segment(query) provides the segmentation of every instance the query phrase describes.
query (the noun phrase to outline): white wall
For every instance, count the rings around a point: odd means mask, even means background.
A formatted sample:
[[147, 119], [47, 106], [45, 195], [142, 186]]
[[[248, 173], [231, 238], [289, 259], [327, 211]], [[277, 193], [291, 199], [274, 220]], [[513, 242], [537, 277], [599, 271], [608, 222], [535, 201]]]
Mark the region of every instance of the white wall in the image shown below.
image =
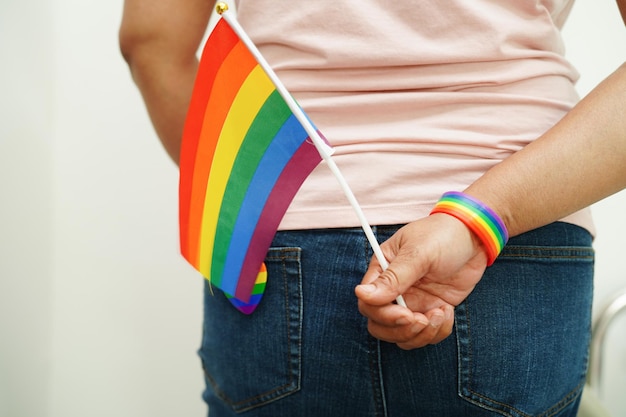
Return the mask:
[[[49, 21], [50, 9], [36, 0], [25, 0], [18, 2], [0, 2], [0, 136], [0, 416], [45, 416], [45, 401], [49, 381], [50, 359], [51, 269], [53, 185], [52, 172], [52, 152], [54, 145], [52, 104], [54, 80], [49, 72], [52, 67], [53, 43], [48, 36], [53, 32]], [[27, 20], [16, 18], [26, 16], [26, 10], [31, 10]], [[38, 393], [40, 401], [33, 401], [33, 393]]]
[[[202, 282], [178, 256], [176, 214], [177, 172], [158, 144], [138, 94], [117, 49], [117, 33], [123, 0], [92, 2], [73, 0], [23, 0], [0, 2], [0, 118], [0, 348], [0, 417], [201, 416], [206, 413], [200, 398], [203, 382], [196, 351], [200, 340]], [[626, 37], [613, 3], [580, 0], [566, 29], [570, 54], [582, 72], [580, 88], [582, 94], [626, 59]], [[597, 297], [599, 304], [619, 288], [626, 287], [626, 267], [622, 261], [626, 193], [621, 193], [595, 206], [598, 230]], [[613, 331], [605, 386], [615, 386], [606, 398], [616, 415], [626, 415], [626, 403], [618, 388], [626, 386], [626, 342]]]
[[202, 280], [179, 258], [177, 242], [177, 171], [158, 144], [117, 46], [117, 30], [121, 16], [122, 0], [91, 2], [66, 0], [0, 1], [1, 104], [0, 143], [0, 246], [0, 417], [199, 416], [207, 414], [200, 397], [204, 382], [195, 352], [200, 343]]
[[57, 89], [56, 102], [54, 165], [55, 193], [52, 345], [52, 358], [49, 413], [51, 417], [85, 416], [198, 416], [206, 414], [200, 398], [203, 382], [199, 362], [195, 353], [200, 341], [202, 281], [178, 256], [177, 219], [177, 171], [159, 146], [117, 45], [117, 31], [121, 15], [122, 0], [95, 2], [56, 0], [54, 9], [56, 56], [55, 80]]

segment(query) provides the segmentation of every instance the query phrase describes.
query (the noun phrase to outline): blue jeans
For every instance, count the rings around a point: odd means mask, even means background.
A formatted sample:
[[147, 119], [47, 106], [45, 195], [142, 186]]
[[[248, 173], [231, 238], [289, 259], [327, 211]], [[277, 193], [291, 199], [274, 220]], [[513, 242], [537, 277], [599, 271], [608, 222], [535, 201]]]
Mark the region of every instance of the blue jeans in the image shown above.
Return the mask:
[[[268, 281], [264, 300], [250, 317], [235, 310], [218, 290], [205, 289], [204, 334], [200, 353], [205, 371], [207, 388], [203, 396], [209, 407], [209, 416], [338, 417], [388, 416], [392, 417], [575, 416], [585, 377], [590, 329], [594, 256], [589, 233], [576, 226], [559, 222], [512, 238], [494, 265], [488, 268], [482, 280], [469, 297], [456, 308], [455, 325], [452, 335], [439, 344], [407, 352], [368, 335], [366, 320], [359, 314], [353, 289], [361, 280], [373, 253], [361, 229], [339, 229], [279, 232], [267, 257]], [[378, 240], [383, 242], [399, 228], [394, 226], [374, 227]]]

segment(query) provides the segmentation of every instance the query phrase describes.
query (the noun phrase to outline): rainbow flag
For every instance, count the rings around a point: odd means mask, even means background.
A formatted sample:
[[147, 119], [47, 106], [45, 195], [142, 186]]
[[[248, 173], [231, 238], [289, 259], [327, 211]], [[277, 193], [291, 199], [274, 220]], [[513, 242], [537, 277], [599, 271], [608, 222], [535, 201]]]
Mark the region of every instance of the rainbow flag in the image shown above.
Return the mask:
[[204, 47], [183, 133], [180, 161], [179, 213], [181, 253], [215, 287], [222, 290], [239, 310], [249, 315], [258, 305], [265, 287], [266, 274], [263, 261], [280, 222], [301, 184], [322, 159], [320, 154], [276, 87], [256, 58], [226, 20], [221, 17]]

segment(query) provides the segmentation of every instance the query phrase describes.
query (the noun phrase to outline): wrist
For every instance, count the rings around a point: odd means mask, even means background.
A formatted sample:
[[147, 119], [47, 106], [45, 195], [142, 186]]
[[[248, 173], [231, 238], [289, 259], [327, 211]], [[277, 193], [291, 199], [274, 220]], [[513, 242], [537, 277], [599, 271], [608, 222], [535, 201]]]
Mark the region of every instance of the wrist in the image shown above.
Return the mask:
[[431, 212], [431, 214], [441, 213], [453, 216], [466, 225], [480, 241], [487, 255], [488, 265], [492, 265], [508, 240], [508, 231], [501, 218], [491, 209], [479, 200], [466, 194], [458, 192], [446, 192], [437, 203]]

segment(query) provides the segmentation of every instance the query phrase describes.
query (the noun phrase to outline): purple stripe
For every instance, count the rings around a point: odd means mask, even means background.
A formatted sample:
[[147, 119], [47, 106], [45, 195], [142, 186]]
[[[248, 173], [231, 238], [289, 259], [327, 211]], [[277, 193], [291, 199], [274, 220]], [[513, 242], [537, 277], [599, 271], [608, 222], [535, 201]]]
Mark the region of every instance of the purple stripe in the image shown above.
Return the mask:
[[249, 302], [245, 303], [235, 298], [228, 298], [232, 305], [236, 307], [241, 312], [248, 315], [252, 313], [256, 308], [260, 302], [261, 298], [262, 298], [262, 294], [257, 294], [259, 295], [254, 295], [250, 298]]
[[[245, 258], [252, 236], [261, 216], [267, 201], [279, 178], [293, 156], [308, 138], [307, 134], [295, 116], [291, 115], [279, 130], [260, 161], [247, 189], [246, 193], [238, 212], [233, 227], [223, 263], [223, 270], [217, 272], [220, 277], [220, 288], [227, 293], [231, 294], [235, 292]], [[285, 191], [280, 194], [284, 199], [291, 201], [293, 195]], [[308, 172], [294, 173], [294, 175], [308, 175]], [[281, 218], [285, 213], [280, 213]], [[256, 280], [257, 271], [254, 276]]]
[[320, 163], [321, 157], [313, 144], [308, 140], [303, 142], [301, 146], [287, 165], [277, 182], [269, 197], [257, 224], [241, 271], [241, 277], [236, 288], [235, 297], [242, 301], [247, 302], [253, 289], [256, 278], [280, 222], [297, 191], [313, 169]]

